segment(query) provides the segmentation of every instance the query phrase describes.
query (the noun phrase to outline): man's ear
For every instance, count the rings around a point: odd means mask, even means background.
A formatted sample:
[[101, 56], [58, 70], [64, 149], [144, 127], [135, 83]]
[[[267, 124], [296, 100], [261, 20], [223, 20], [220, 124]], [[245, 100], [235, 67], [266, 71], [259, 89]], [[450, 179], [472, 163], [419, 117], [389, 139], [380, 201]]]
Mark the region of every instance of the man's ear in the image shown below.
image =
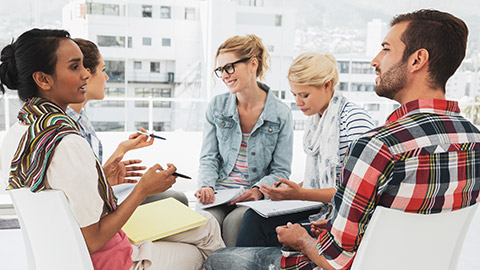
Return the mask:
[[52, 76], [40, 71], [37, 71], [32, 74], [33, 79], [38, 86], [43, 90], [49, 90], [52, 88], [53, 84], [54, 81]]
[[427, 68], [427, 64], [429, 60], [429, 54], [428, 50], [422, 48], [414, 52], [410, 57], [410, 61], [409, 61], [411, 69], [410, 68], [411, 72], [415, 72], [420, 70], [425, 67], [426, 68]]

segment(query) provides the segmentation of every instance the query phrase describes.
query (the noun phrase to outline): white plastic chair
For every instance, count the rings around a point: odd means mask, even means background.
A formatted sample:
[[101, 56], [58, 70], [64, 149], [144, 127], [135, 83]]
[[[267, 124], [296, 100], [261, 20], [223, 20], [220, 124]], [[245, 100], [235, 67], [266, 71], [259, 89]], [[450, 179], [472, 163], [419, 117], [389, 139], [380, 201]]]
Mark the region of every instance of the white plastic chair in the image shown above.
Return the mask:
[[358, 250], [351, 269], [356, 270], [371, 270], [382, 269], [397, 270], [433, 269], [438, 270], [447, 269], [452, 270], [457, 268], [458, 261], [468, 229], [479, 204], [479, 203], [456, 211], [425, 215], [421, 214], [408, 213], [398, 210], [382, 207], [377, 207], [370, 221]]
[[93, 267], [87, 247], [79, 227], [70, 209], [66, 198], [63, 192], [58, 190], [45, 190], [38, 193], [32, 193], [28, 188], [22, 188], [8, 191], [12, 199], [19, 221], [24, 239], [28, 268], [40, 270], [73, 269], [77, 270], [93, 269]]

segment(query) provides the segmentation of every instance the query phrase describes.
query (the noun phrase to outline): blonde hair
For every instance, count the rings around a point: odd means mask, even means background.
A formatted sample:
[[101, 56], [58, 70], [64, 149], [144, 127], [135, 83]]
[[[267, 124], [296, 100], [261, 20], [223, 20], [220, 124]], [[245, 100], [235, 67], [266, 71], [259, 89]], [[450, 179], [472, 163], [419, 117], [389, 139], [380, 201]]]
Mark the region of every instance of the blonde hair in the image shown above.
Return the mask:
[[217, 51], [215, 58], [215, 64], [217, 61], [218, 56], [222, 53], [226, 53], [230, 52], [234, 54], [241, 59], [244, 58], [251, 58], [255, 57], [258, 61], [258, 65], [256, 73], [257, 78], [263, 81], [265, 74], [266, 70], [269, 68], [267, 62], [270, 57], [263, 44], [261, 39], [255, 35], [252, 34], [244, 36], [234, 36], [228, 39], [220, 45]]
[[310, 52], [311, 53], [303, 53], [296, 58], [289, 69], [287, 78], [291, 83], [299, 85], [305, 85], [317, 87], [321, 87], [328, 81], [332, 81], [332, 90], [338, 82], [339, 78], [336, 62], [335, 58], [330, 54], [322, 54]]

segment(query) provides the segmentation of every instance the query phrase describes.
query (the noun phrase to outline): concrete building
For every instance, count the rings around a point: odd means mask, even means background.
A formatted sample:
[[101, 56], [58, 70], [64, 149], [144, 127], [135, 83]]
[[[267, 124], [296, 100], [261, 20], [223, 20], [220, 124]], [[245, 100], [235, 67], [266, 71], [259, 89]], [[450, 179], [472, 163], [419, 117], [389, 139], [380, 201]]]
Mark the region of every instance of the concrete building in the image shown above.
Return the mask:
[[211, 97], [227, 90], [222, 82], [213, 78], [214, 58], [217, 47], [227, 38], [236, 35], [254, 34], [261, 37], [271, 56], [271, 70], [267, 73], [266, 83], [280, 96], [285, 96], [288, 86], [285, 75], [293, 56], [293, 43], [295, 10], [283, 8], [282, 2], [270, 0], [259, 1], [191, 0], [106, 0], [99, 1], [74, 0], [63, 8], [63, 27], [70, 31], [73, 37], [82, 37], [93, 41], [98, 45], [106, 63], [106, 70], [110, 77], [107, 87], [106, 100], [101, 102], [90, 102], [86, 109], [98, 131], [131, 131], [141, 126], [158, 131], [181, 130], [201, 130], [204, 110]]

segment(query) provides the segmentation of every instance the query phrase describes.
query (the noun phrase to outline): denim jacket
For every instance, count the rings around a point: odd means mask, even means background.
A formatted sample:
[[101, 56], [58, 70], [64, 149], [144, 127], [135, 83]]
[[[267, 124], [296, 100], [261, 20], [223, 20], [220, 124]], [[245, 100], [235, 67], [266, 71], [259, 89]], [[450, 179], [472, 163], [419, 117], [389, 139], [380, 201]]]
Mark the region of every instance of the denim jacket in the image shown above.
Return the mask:
[[[270, 186], [281, 177], [288, 179], [291, 172], [291, 168], [293, 141], [293, 122], [291, 112], [287, 105], [276, 98], [266, 85], [258, 83], [261, 89], [267, 92], [267, 97], [264, 109], [251, 132], [247, 143], [248, 165], [248, 170], [251, 186], [259, 186], [259, 182]], [[206, 112], [206, 119], [203, 134], [203, 142], [201, 150], [198, 187], [207, 186], [214, 188], [217, 180], [225, 179], [233, 169], [240, 149], [242, 134], [237, 107], [236, 94], [225, 93], [218, 95], [210, 102]]]

